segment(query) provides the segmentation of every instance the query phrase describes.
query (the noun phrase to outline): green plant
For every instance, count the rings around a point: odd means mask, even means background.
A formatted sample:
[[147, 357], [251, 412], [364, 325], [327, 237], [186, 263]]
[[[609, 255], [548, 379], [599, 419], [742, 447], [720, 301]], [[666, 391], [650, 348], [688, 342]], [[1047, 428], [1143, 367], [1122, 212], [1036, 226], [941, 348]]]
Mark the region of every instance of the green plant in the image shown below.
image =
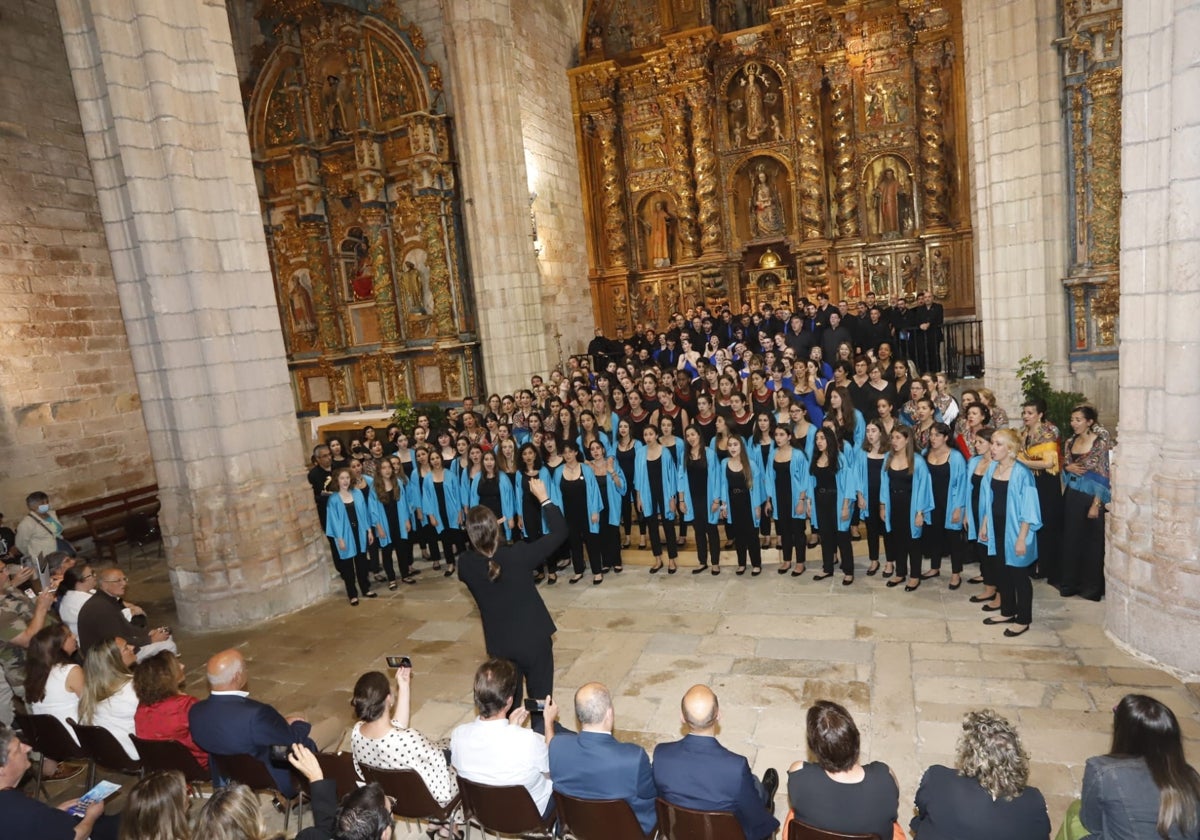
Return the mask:
[[427, 403], [415, 404], [404, 398], [400, 398], [397, 402], [390, 422], [399, 426], [406, 432], [411, 433], [420, 415], [426, 415], [429, 419], [430, 429], [435, 431], [446, 426], [446, 413], [443, 407], [435, 403]]
[[1021, 383], [1025, 402], [1040, 398], [1047, 407], [1045, 418], [1059, 428], [1060, 432], [1065, 434], [1069, 428], [1070, 415], [1075, 406], [1088, 401], [1083, 393], [1058, 390], [1052, 387], [1046, 375], [1046, 361], [1026, 355], [1019, 360], [1017, 376]]

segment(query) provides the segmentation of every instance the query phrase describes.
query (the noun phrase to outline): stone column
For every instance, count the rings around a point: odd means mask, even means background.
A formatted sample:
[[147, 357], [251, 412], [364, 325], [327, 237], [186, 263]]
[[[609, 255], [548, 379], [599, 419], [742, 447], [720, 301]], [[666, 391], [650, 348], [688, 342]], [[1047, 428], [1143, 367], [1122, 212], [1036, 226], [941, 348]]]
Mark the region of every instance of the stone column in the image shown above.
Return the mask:
[[1015, 416], [1022, 396], [1015, 372], [1020, 358], [1027, 355], [1046, 360], [1051, 380], [1061, 388], [1067, 380], [1065, 298], [1060, 281], [1067, 265], [1064, 131], [1061, 108], [1061, 75], [1054, 40], [1059, 30], [1054, 5], [1031, 0], [1014, 0], [1001, 4], [985, 0], [963, 0], [967, 101], [971, 155], [972, 224], [976, 246], [977, 299], [983, 326], [988, 386], [996, 392], [999, 402]]
[[169, 4], [153, 0], [60, 0], [58, 7], [158, 481], [168, 564], [180, 620], [191, 629], [232, 626], [269, 618], [313, 602], [329, 591], [328, 551], [305, 479], [283, 344], [225, 8], [217, 2]]
[[1166, 665], [1195, 676], [1200, 670], [1200, 450], [1194, 430], [1200, 422], [1200, 380], [1184, 363], [1197, 354], [1200, 316], [1200, 237], [1195, 222], [1200, 213], [1200, 158], [1200, 115], [1194, 106], [1200, 68], [1195, 62], [1195, 35], [1200, 27], [1200, 0], [1173, 0], [1151, 14], [1139, 4], [1127, 3], [1124, 9], [1124, 63], [1121, 237], [1120, 362], [1120, 438], [1115, 460], [1107, 565], [1106, 629], [1118, 640]]
[[541, 282], [530, 232], [530, 193], [523, 150], [518, 72], [520, 65], [514, 54], [512, 13], [508, 0], [483, 3], [443, 3], [444, 29], [450, 66], [446, 76], [452, 83], [464, 200], [468, 252], [478, 309], [487, 389], [503, 393], [528, 385], [529, 373], [548, 369]]
[[843, 60], [829, 67], [832, 132], [832, 142], [834, 150], [834, 210], [837, 232], [841, 237], [852, 238], [860, 235], [860, 222], [858, 212], [858, 187], [854, 149], [853, 104], [851, 72]]

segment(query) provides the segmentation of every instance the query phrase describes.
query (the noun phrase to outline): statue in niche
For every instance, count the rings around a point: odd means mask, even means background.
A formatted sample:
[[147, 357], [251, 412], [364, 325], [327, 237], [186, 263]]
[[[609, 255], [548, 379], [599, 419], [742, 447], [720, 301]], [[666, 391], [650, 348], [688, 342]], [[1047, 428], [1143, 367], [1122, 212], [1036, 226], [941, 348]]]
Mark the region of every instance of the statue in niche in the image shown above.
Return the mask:
[[858, 297], [859, 272], [856, 265], [856, 261], [852, 258], [848, 258], [842, 264], [840, 271], [840, 286], [843, 295], [847, 297]]
[[772, 4], [771, 0], [748, 0], [747, 4], [748, 10], [749, 26], [757, 26], [769, 22], [769, 16], [768, 11]]
[[344, 101], [348, 92], [345, 84], [340, 76], [331, 74], [327, 77], [321, 93], [321, 104], [325, 119], [327, 131], [327, 142], [347, 138], [348, 124]]
[[914, 258], [910, 255], [906, 255], [902, 258], [900, 266], [900, 275], [903, 289], [905, 294], [915, 294], [920, 287], [925, 258], [919, 253]]
[[425, 296], [422, 276], [420, 271], [412, 261], [406, 261], [399, 277], [403, 305], [410, 314], [427, 314], [424, 300]]
[[755, 168], [751, 180], [750, 211], [750, 229], [753, 237], [758, 237], [782, 235], [786, 228], [782, 205], [775, 187], [772, 183], [765, 163], [759, 163]]
[[773, 139], [778, 142], [784, 140], [784, 133], [778, 115], [771, 115], [770, 120]]
[[308, 270], [298, 270], [292, 275], [288, 290], [289, 307], [293, 326], [294, 333], [300, 335], [310, 335], [316, 332], [317, 327], [310, 276]]
[[890, 294], [891, 278], [891, 267], [886, 257], [879, 256], [869, 265], [871, 290], [878, 296], [886, 296]]
[[674, 218], [669, 211], [666, 200], [656, 200], [653, 207], [642, 221], [648, 232], [646, 249], [648, 266], [655, 268], [669, 267], [672, 263], [671, 250], [671, 228]]
[[356, 254], [357, 258], [350, 281], [351, 294], [354, 300], [369, 300], [374, 298], [374, 270], [369, 261], [370, 249], [367, 243], [364, 239], [358, 243]]
[[746, 65], [743, 78], [740, 83], [745, 89], [743, 100], [745, 111], [745, 133], [747, 140], [755, 141], [764, 136], [769, 128], [764, 101], [764, 97], [771, 81], [762, 72], [758, 62], [751, 62]]
[[722, 33], [734, 31], [737, 20], [737, 10], [735, 0], [717, 0], [714, 18], [717, 29]]
[[627, 293], [623, 285], [614, 288], [612, 302], [615, 323], [617, 327], [623, 327], [627, 325], [629, 312], [628, 307], [628, 300]]
[[943, 299], [949, 296], [950, 273], [951, 263], [949, 256], [943, 254], [942, 250], [938, 247], [931, 256], [930, 272], [932, 291], [935, 298]]
[[873, 191], [873, 203], [876, 219], [876, 231], [882, 235], [893, 234], [897, 235], [901, 232], [900, 211], [900, 202], [901, 198], [900, 183], [896, 177], [894, 169], [888, 167], [883, 172]]

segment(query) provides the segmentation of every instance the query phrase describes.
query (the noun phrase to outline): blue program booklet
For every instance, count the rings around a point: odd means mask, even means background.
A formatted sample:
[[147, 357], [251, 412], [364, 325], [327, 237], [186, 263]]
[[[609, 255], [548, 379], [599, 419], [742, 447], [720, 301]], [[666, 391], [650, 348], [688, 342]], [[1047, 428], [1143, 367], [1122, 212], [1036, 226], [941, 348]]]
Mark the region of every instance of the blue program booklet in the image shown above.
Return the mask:
[[122, 786], [109, 781], [101, 781], [79, 799], [67, 812], [73, 816], [80, 817], [85, 816], [87, 808], [94, 802], [102, 801], [115, 792]]

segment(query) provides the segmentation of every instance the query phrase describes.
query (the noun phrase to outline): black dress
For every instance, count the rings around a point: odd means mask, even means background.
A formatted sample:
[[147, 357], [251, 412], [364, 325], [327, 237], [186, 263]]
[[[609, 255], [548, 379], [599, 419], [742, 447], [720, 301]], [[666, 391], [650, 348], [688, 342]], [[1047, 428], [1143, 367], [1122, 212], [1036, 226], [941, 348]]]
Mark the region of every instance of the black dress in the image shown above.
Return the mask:
[[894, 574], [899, 577], [915, 578], [920, 576], [921, 568], [921, 556], [918, 543], [911, 537], [912, 509], [911, 510], [913, 477], [907, 469], [888, 468], [889, 491], [888, 502], [890, 527], [885, 537], [885, 549], [888, 561], [894, 564]]
[[925, 523], [922, 535], [925, 556], [932, 559], [931, 569], [940, 568], [940, 561], [948, 552], [948, 535], [945, 526], [951, 470], [949, 461], [942, 464], [935, 464], [927, 461], [931, 481], [934, 504], [933, 513]]
[[753, 519], [753, 509], [751, 493], [744, 470], [734, 471], [727, 466], [725, 467], [729, 499], [729, 521], [737, 555], [739, 569], [745, 569], [748, 552], [751, 564], [756, 569], [761, 569], [761, 548]]

